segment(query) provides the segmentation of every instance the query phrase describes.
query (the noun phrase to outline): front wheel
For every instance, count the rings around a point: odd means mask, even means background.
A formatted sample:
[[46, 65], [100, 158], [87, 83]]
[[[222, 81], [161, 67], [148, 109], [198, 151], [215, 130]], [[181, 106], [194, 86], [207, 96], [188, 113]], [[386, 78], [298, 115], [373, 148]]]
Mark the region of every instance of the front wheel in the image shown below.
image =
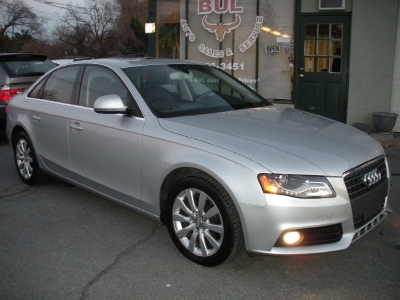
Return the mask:
[[43, 179], [44, 175], [39, 167], [35, 153], [31, 142], [29, 138], [25, 132], [20, 132], [16, 137], [13, 144], [14, 152], [14, 159], [18, 174], [24, 183], [31, 185], [39, 183]]
[[213, 179], [204, 175], [203, 177], [189, 177], [182, 179], [175, 184], [170, 195], [167, 225], [172, 239], [177, 247], [186, 257], [199, 264], [207, 266], [213, 266], [218, 265], [230, 258], [233, 258], [241, 249], [243, 239], [241, 226], [239, 217], [235, 206], [225, 189]]

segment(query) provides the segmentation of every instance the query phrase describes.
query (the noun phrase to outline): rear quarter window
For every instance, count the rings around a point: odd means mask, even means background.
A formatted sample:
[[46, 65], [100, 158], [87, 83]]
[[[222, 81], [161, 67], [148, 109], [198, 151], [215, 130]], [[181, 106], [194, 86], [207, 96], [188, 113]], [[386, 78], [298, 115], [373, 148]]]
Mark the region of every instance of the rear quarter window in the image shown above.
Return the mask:
[[29, 95], [29, 97], [34, 98], [41, 98], [41, 93], [44, 85], [46, 81], [46, 79], [44, 79], [40, 81], [40, 83], [35, 86], [32, 90]]
[[80, 68], [80, 66], [73, 66], [60, 69], [53, 72], [48, 78], [45, 84], [43, 91], [42, 99], [58, 102], [65, 103], [71, 103], [72, 96], [74, 88], [74, 84]]

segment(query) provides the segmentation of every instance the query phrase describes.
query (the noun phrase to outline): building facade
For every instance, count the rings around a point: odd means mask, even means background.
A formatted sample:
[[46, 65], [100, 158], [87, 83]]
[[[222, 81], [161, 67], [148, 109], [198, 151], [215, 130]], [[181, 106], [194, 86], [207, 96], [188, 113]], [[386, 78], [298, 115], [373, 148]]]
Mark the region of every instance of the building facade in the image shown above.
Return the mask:
[[[149, 23], [155, 23], [155, 33], [149, 33], [149, 54], [154, 57], [174, 58], [201, 61], [224, 70], [256, 90], [263, 96], [275, 104], [292, 107], [324, 116], [349, 124], [373, 124], [373, 112], [391, 112], [400, 113], [400, 0], [212, 0], [149, 0]], [[400, 131], [400, 121], [397, 121], [394, 131]]]

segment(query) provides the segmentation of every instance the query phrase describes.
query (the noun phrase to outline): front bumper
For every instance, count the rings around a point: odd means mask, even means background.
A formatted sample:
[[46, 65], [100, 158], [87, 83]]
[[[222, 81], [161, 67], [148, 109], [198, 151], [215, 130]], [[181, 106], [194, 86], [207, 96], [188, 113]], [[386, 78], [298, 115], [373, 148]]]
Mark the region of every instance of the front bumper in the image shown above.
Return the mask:
[[[246, 251], [253, 253], [276, 255], [292, 255], [321, 253], [342, 250], [347, 248], [354, 242], [366, 234], [381, 222], [392, 210], [387, 204], [388, 199], [387, 194], [377, 201], [382, 203], [374, 215], [360, 227], [355, 227], [355, 220], [353, 216], [353, 208], [344, 182], [342, 178], [328, 178], [338, 195], [334, 198], [314, 199], [300, 199], [277, 195], [265, 195], [267, 205], [263, 207], [258, 207], [246, 205], [239, 205], [243, 219], [243, 229], [246, 242]], [[312, 234], [318, 231], [319, 228], [324, 229], [339, 228], [341, 227], [340, 236], [335, 238], [333, 242], [320, 242], [310, 243], [306, 246], [284, 246], [279, 243], [279, 238], [285, 231], [298, 230], [306, 230]], [[384, 184], [390, 184], [387, 179]]]

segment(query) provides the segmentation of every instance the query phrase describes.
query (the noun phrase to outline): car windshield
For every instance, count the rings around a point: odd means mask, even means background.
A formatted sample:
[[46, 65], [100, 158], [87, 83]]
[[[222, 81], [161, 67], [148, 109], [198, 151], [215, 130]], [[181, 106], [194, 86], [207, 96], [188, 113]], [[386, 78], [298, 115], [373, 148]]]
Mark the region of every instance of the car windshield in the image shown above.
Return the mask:
[[40, 61], [40, 60], [25, 61], [23, 60], [19, 61], [18, 60], [14, 61], [0, 62], [0, 63], [6, 71], [9, 77], [12, 78], [19, 77], [40, 76], [44, 74], [48, 71], [57, 66], [57, 65], [49, 60]]
[[164, 118], [220, 112], [250, 108], [254, 108], [272, 105], [266, 100], [236, 79], [224, 72], [212, 67], [204, 65], [176, 64], [157, 66], [130, 67], [123, 70], [138, 90], [150, 108], [157, 117]]

